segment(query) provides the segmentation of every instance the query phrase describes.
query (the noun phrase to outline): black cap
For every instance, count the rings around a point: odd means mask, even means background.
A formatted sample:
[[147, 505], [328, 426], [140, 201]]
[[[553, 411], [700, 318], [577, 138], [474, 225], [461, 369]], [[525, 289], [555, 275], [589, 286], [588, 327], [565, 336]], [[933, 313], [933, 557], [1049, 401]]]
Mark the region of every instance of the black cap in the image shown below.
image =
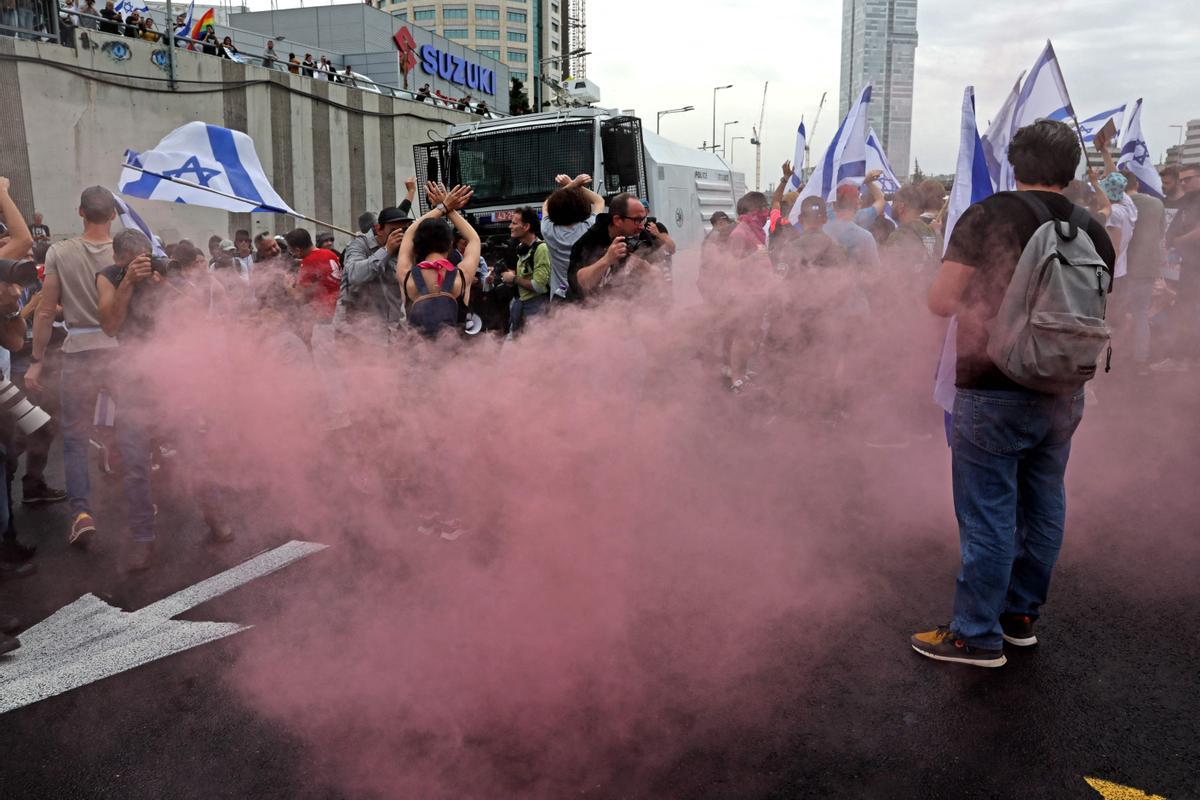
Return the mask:
[[826, 201], [821, 196], [812, 195], [803, 199], [800, 204], [800, 216], [802, 217], [807, 215], [812, 216], [826, 217], [828, 213]]
[[729, 215], [723, 211], [715, 211], [710, 218], [710, 225], [715, 226], [720, 220], [729, 221], [730, 219]]
[[325, 232], [320, 234], [316, 237], [316, 241], [318, 245], [323, 243], [328, 242], [332, 243], [335, 238], [334, 234], [331, 232]]
[[381, 210], [377, 216], [376, 223], [380, 225], [384, 225], [397, 222], [412, 221], [412, 217], [408, 212], [396, 207], [388, 207]]

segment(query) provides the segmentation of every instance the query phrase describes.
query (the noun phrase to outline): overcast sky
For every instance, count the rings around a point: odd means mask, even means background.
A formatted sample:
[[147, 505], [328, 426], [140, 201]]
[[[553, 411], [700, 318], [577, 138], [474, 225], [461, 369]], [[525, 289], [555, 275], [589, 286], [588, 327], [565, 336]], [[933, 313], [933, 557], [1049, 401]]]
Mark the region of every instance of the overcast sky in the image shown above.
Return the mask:
[[[763, 139], [763, 176], [773, 181], [783, 160], [791, 158], [796, 127], [802, 115], [808, 123], [815, 161], [838, 126], [841, 0], [592, 0], [588, 9], [588, 76], [600, 86], [603, 106], [635, 110], [653, 131], [657, 110], [693, 105], [696, 111], [662, 118], [662, 135], [695, 148], [712, 137], [712, 86], [733, 83], [735, 88], [718, 93], [717, 137], [724, 122], [738, 120], [729, 137], [746, 136], [731, 148], [733, 163], [753, 183], [754, 151], [748, 140], [761, 112], [764, 80], [769, 83]], [[1053, 40], [1075, 108], [1085, 117], [1144, 96], [1143, 131], [1156, 161], [1180, 135], [1172, 126], [1200, 117], [1200, 0], [919, 0], [912, 153], [926, 174], [954, 172], [962, 92], [967, 83], [975, 86], [981, 129], [998, 109], [1019, 74], [1032, 66], [1048, 37]], [[811, 127], [823, 91], [830, 94], [814, 136]], [[270, 0], [245, 0], [255, 10], [270, 8]], [[301, 0], [276, 0], [278, 7], [296, 6]]]
[[[799, 2], [735, 2], [731, 0], [656, 0], [652, 2], [605, 0], [588, 4], [588, 76], [601, 87], [602, 105], [635, 109], [652, 131], [657, 110], [693, 105], [696, 111], [662, 118], [662, 135], [694, 147], [711, 138], [713, 86], [733, 83], [735, 88], [718, 93], [717, 138], [723, 122], [737, 120], [729, 136], [746, 135], [732, 149], [733, 164], [753, 182], [754, 150], [748, 139], [760, 113], [764, 81], [769, 81], [763, 141], [763, 177], [776, 176], [783, 160], [791, 157], [795, 129], [802, 114], [810, 127], [823, 91], [830, 93], [814, 138], [813, 159], [817, 159], [837, 127], [842, 0], [803, 0]], [[1143, 130], [1155, 160], [1179, 137], [1169, 126], [1200, 117], [1200, 17], [1196, 0], [983, 0], [919, 0], [912, 153], [927, 174], [954, 172], [962, 92], [967, 83], [975, 86], [981, 129], [998, 109], [1020, 72], [1031, 67], [1048, 38], [1053, 40], [1075, 109], [1084, 117], [1144, 96]]]

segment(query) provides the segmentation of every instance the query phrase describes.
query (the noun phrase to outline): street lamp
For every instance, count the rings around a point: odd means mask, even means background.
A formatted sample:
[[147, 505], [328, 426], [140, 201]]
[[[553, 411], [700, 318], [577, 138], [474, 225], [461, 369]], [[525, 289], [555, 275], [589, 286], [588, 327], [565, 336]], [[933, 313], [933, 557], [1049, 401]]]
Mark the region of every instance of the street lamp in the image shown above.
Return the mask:
[[726, 155], [726, 140], [728, 128], [731, 125], [735, 125], [739, 122], [735, 120], [736, 121], [724, 122], [722, 141], [722, 156]]
[[716, 96], [718, 91], [725, 89], [733, 88], [733, 85], [725, 85], [723, 86], [718, 86], [713, 88], [713, 108], [712, 131], [712, 146], [715, 153], [716, 147], [715, 143], [716, 129]]
[[1185, 125], [1170, 125], [1167, 127], [1179, 129], [1179, 136], [1178, 145], [1182, 145], [1183, 140], [1183, 136]]
[[660, 132], [660, 128], [661, 118], [666, 115], [688, 112], [694, 110], [694, 107], [689, 105], [684, 107], [660, 111], [657, 112], [656, 129], [656, 134]]
[[745, 139], [745, 136], [736, 136], [731, 138], [729, 142], [730, 152], [730, 156], [729, 163], [732, 168], [733, 165], [733, 155], [736, 141]]

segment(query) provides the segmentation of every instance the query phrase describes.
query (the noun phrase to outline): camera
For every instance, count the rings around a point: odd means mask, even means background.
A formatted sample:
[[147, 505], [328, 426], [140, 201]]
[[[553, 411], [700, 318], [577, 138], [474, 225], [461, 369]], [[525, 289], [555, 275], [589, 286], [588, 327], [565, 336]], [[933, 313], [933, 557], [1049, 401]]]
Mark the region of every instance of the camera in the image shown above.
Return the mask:
[[37, 431], [50, 421], [50, 416], [43, 410], [32, 403], [21, 389], [10, 381], [0, 378], [0, 410], [10, 418], [21, 432], [27, 436]]
[[153, 270], [165, 278], [170, 270], [179, 268], [178, 262], [164, 257], [156, 256], [151, 256], [151, 265]]
[[38, 281], [37, 265], [31, 260], [26, 259], [22, 260], [0, 259], [0, 282], [15, 284], [25, 287], [36, 285]]
[[639, 238], [633, 237], [625, 237], [624, 242], [626, 246], [626, 251], [627, 255], [633, 254], [646, 243]]

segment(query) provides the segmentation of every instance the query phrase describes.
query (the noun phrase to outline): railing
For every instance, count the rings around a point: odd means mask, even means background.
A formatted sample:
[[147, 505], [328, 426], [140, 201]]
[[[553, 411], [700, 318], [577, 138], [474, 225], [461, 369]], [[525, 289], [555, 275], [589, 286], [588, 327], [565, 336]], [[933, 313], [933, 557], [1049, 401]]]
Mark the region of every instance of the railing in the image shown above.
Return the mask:
[[[188, 50], [198, 55], [225, 58], [241, 64], [297, 74], [312, 80], [326, 80], [335, 84], [379, 95], [469, 114], [485, 119], [506, 118], [508, 114], [489, 107], [482, 111], [475, 103], [463, 108], [462, 100], [434, 92], [427, 95], [379, 83], [359, 73], [345, 74], [346, 63], [325, 72], [301, 63], [291, 63], [277, 52], [272, 52], [269, 64], [265, 46], [259, 51], [238, 49], [235, 41], [233, 52], [225, 50], [219, 35], [216, 42], [196, 39], [178, 34], [171, 37], [165, 29], [132, 28], [128, 23], [111, 21], [98, 14], [87, 13], [76, 7], [59, 6], [52, 0], [21, 0], [23, 5], [16, 11], [32, 9], [28, 14], [37, 14], [36, 19], [21, 19], [29, 25], [7, 25], [0, 10], [0, 34], [47, 41], [57, 41], [66, 46], [75, 47], [77, 35], [90, 31], [158, 44], [173, 37], [176, 50]], [[261, 36], [266, 41], [276, 41], [260, 34], [238, 32], [247, 35]], [[304, 45], [305, 51], [323, 49]], [[49, 14], [50, 10], [57, 8], [57, 14]], [[215, 31], [225, 26], [213, 26]], [[206, 47], [215, 52], [205, 52]]]

